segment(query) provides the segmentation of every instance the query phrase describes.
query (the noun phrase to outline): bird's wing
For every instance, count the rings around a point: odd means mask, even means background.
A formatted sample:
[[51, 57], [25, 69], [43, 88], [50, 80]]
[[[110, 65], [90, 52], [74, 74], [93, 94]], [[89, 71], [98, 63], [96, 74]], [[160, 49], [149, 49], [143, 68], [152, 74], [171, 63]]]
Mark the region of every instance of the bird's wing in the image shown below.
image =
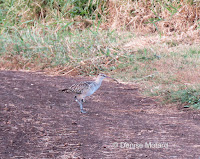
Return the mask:
[[71, 92], [67, 87], [66, 89], [58, 90], [66, 93], [67, 93]]
[[83, 92], [83, 91], [90, 88], [90, 86], [91, 82], [87, 81], [89, 82], [82, 82], [77, 84], [73, 84], [71, 87], [70, 86], [68, 90], [69, 90], [78, 94], [84, 93]]

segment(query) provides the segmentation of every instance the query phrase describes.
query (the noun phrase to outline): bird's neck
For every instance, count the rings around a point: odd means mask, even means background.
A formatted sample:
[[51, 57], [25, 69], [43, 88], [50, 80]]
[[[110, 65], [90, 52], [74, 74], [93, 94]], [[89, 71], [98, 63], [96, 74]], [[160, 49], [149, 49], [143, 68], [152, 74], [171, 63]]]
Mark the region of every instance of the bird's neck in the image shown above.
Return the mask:
[[97, 85], [101, 85], [101, 84], [103, 80], [102, 78], [97, 78], [95, 81], [95, 82]]

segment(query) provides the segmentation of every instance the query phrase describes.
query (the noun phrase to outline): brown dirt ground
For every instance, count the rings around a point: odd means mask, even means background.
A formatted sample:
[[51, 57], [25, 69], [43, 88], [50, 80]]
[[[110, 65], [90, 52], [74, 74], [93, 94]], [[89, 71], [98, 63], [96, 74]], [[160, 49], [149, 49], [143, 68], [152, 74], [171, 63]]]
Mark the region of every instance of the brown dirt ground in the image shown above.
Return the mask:
[[[141, 159], [145, 158], [152, 159], [199, 159], [200, 155], [200, 115], [199, 111], [185, 111], [176, 109], [172, 107], [162, 107], [152, 99], [140, 95], [139, 90], [136, 86], [133, 86], [104, 81], [102, 87], [92, 96], [86, 99], [86, 103], [84, 103], [84, 107], [87, 112], [86, 114], [81, 114], [72, 94], [65, 94], [57, 90], [69, 86], [74, 83], [81, 80], [81, 78], [61, 77], [49, 76], [39, 73], [7, 71], [0, 71], [0, 158], [4, 159], [37, 158], [46, 158], [67, 159], [71, 158], [90, 159]], [[151, 143], [157, 143], [157, 147], [147, 147]], [[132, 146], [124, 148], [124, 142], [127, 146]], [[114, 148], [113, 142], [116, 144]], [[88, 78], [83, 79], [88, 81]]]

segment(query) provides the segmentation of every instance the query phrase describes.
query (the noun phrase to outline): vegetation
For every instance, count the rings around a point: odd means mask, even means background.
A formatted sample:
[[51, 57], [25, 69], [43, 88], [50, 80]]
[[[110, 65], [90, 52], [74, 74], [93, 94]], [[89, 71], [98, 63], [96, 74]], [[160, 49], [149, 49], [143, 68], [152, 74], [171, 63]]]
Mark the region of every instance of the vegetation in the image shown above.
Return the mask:
[[185, 108], [192, 106], [194, 108], [200, 108], [200, 95], [199, 90], [200, 92], [199, 88], [198, 90], [196, 89], [184, 89], [186, 90], [173, 91], [168, 94], [165, 96], [166, 100], [169, 100], [171, 102], [178, 102], [183, 103]]
[[33, 1], [19, 0], [0, 0], [0, 68], [10, 70], [39, 70], [51, 73], [74, 75], [80, 74], [87, 75], [94, 75], [100, 72], [111, 74], [122, 81], [137, 82], [144, 87], [144, 92], [150, 95], [164, 97], [165, 101], [170, 102], [181, 102], [185, 105], [192, 105], [197, 108], [200, 108], [199, 99], [199, 82], [200, 60], [199, 56], [200, 52], [200, 47], [195, 43], [199, 43], [199, 32], [200, 2], [192, 0], [180, 0], [176, 1], [166, 0], [151, 1], [133, 0], [119, 0], [115, 1], [97, 0], [37, 0]]

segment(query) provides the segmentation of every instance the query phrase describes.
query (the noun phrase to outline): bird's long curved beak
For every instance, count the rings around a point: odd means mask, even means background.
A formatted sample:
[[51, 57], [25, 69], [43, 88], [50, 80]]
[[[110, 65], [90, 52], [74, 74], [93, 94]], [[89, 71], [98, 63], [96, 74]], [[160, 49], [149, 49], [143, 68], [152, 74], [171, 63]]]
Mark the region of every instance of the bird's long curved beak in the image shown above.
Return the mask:
[[119, 82], [115, 79], [111, 77], [107, 76], [105, 77], [113, 80], [117, 82], [118, 84]]

